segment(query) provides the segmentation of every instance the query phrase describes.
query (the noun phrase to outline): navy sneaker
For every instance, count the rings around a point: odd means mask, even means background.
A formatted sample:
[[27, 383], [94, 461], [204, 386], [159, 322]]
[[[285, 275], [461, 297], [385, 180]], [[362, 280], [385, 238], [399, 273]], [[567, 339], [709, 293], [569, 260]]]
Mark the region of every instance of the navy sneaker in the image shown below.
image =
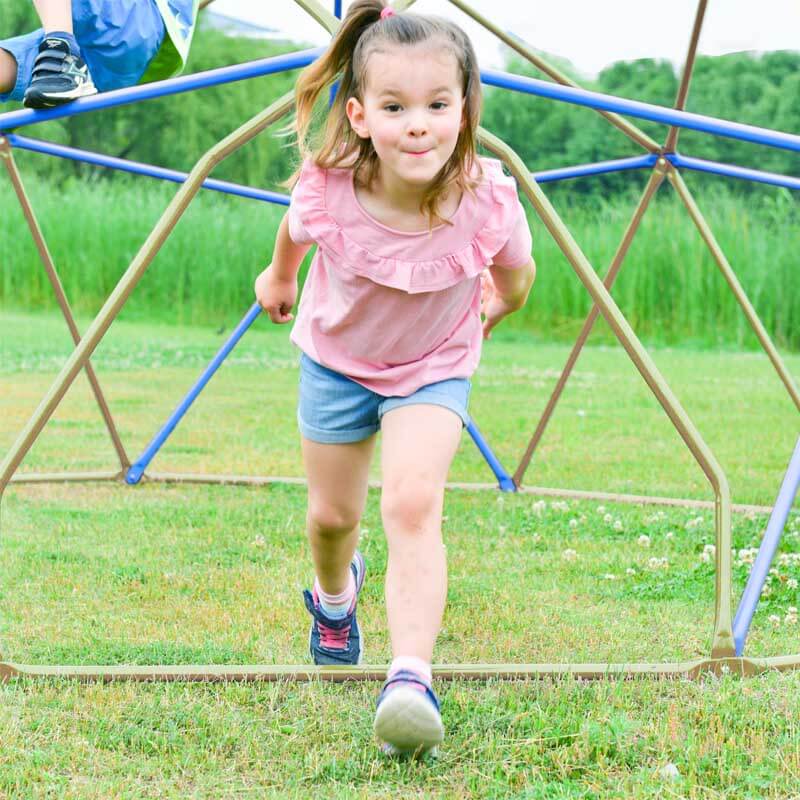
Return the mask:
[[358, 597], [363, 584], [365, 573], [365, 562], [360, 552], [356, 551], [351, 562], [351, 569], [355, 578], [356, 594], [347, 617], [339, 619], [331, 619], [326, 616], [320, 606], [316, 590], [312, 593], [307, 590], [303, 592], [306, 607], [313, 619], [309, 640], [309, 649], [314, 665], [353, 665], [361, 663], [363, 652], [362, 641], [356, 617], [356, 609]]
[[444, 734], [439, 701], [430, 684], [415, 672], [401, 670], [385, 682], [378, 700], [374, 724], [374, 730], [382, 745], [383, 752], [391, 756], [405, 756], [420, 757], [428, 754], [433, 755], [438, 744], [443, 740]]
[[54, 36], [44, 38], [39, 47], [39, 52], [34, 62], [31, 81], [24, 95], [23, 104], [29, 108], [49, 108], [67, 103], [79, 98], [96, 94], [97, 90], [92, 80], [87, 66], [81, 56], [73, 53], [69, 43], [61, 38]]

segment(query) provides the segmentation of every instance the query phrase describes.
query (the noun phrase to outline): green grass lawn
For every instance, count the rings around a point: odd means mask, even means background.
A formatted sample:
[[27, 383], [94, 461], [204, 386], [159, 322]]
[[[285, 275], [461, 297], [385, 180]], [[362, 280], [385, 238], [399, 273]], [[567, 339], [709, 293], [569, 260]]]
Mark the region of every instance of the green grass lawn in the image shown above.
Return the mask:
[[[89, 685], [22, 680], [0, 687], [0, 797], [244, 797], [783, 798], [797, 796], [800, 773], [800, 676], [789, 673], [754, 678], [584, 683], [571, 679], [438, 684], [448, 736], [437, 760], [422, 764], [385, 762], [372, 742], [371, 720], [378, 684]], [[303, 529], [305, 501], [303, 486], [246, 487], [96, 484], [11, 485], [0, 507], [0, 649], [3, 659], [24, 663], [305, 663], [308, 620], [299, 592], [312, 578]], [[708, 656], [713, 618], [713, 568], [701, 555], [714, 536], [712, 511], [556, 500], [491, 492], [452, 491], [446, 498], [444, 529], [450, 569], [449, 603], [437, 651], [438, 663], [489, 663], [669, 661]], [[525, 481], [530, 485], [712, 499], [706, 480], [620, 348], [592, 347], [583, 354]], [[285, 334], [260, 320], [232, 355], [152, 465], [157, 470], [301, 476], [294, 415], [298, 361]], [[735, 503], [772, 504], [799, 430], [797, 412], [763, 354], [661, 349], [652, 354], [729, 477]], [[137, 456], [228, 333], [121, 321], [114, 325], [93, 359], [130, 456]], [[474, 382], [471, 412], [506, 466], [515, 467], [569, 351], [523, 334], [497, 333]], [[7, 452], [71, 349], [59, 317], [0, 313], [0, 452]], [[81, 376], [23, 464], [22, 471], [115, 469], [114, 453], [85, 380]], [[795, 513], [788, 524], [776, 573], [754, 619], [746, 652], [755, 657], [799, 652], [791, 607], [800, 606], [800, 567], [789, 555], [800, 550], [800, 517]], [[386, 663], [389, 654], [381, 593], [386, 555], [376, 491], [368, 499], [362, 545], [370, 569], [359, 613], [370, 663]], [[759, 546], [765, 515], [734, 515], [736, 602], [749, 570], [745, 549]], [[456, 481], [490, 481], [492, 476], [466, 436], [450, 475]], [[791, 373], [800, 376], [800, 357], [786, 356]], [[672, 763], [678, 777], [661, 772]]]

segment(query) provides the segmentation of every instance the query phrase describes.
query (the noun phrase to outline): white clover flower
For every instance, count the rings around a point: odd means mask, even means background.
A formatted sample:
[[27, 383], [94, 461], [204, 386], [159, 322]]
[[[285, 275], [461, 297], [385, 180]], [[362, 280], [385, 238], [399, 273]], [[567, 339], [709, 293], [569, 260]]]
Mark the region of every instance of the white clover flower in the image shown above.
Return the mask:
[[623, 529], [623, 525], [621, 520], [617, 518], [614, 522], [613, 527], [615, 531], [622, 531]]
[[258, 533], [255, 537], [252, 543], [255, 547], [262, 548], [266, 546], [266, 542], [264, 536]]
[[598, 514], [604, 514], [606, 510], [605, 506], [603, 505], [599, 505], [596, 510]]
[[584, 524], [587, 520], [587, 515], [582, 513], [579, 517], [579, 521]]
[[772, 589], [769, 585], [765, 585], [762, 589], [761, 594], [762, 597], [768, 597], [772, 595]]
[[637, 540], [639, 545], [643, 547], [650, 547], [651, 541], [649, 535], [643, 534]]
[[498, 527], [498, 533], [503, 534], [505, 533], [507, 529], [506, 526], [501, 525], [499, 526]]
[[779, 576], [779, 571], [778, 569], [773, 567], [774, 568], [770, 568], [768, 574], [770, 575]]
[[567, 561], [574, 561], [577, 559], [578, 555], [574, 549], [569, 548], [562, 551], [562, 558]]
[[563, 513], [569, 511], [569, 506], [567, 502], [563, 501], [555, 501], [550, 504], [552, 509]]
[[603, 576], [604, 580], [612, 580], [610, 581], [616, 580], [617, 575], [609, 573], [608, 573]]
[[789, 578], [786, 583], [788, 589], [797, 589], [798, 587], [798, 580], [793, 578]]
[[792, 615], [791, 614], [787, 614], [784, 619], [784, 624], [789, 625], [796, 625], [798, 622], [798, 617], [796, 614]]
[[630, 567], [626, 569], [626, 574], [630, 576], [632, 576], [637, 574], [635, 569]]
[[606, 513], [603, 518], [604, 523], [609, 524], [613, 523], [613, 518], [611, 514], [610, 513]]
[[744, 548], [739, 550], [738, 555], [739, 560], [740, 564], [750, 564], [754, 563], [756, 556], [758, 551], [757, 548]]
[[498, 495], [496, 499], [496, 503], [499, 505], [503, 505], [505, 503], [505, 499], [501, 493], [500, 495]]
[[780, 625], [781, 621], [780, 615], [776, 615], [774, 614], [769, 616], [768, 620], [772, 625], [776, 626]]
[[668, 559], [665, 557], [651, 557], [648, 562], [649, 568], [654, 570], [661, 569], [667, 570], [669, 567]]
[[568, 523], [570, 528], [575, 530], [578, 526], [578, 520], [574, 518], [571, 518]]
[[787, 613], [791, 615], [797, 615], [798, 611], [797, 607], [793, 606], [789, 606], [787, 609]]
[[532, 503], [532, 508], [533, 512], [540, 516], [541, 516], [543, 512], [546, 508], [546, 503], [543, 499]]
[[665, 539], [670, 540], [674, 538], [674, 532], [672, 531], [667, 531], [665, 535]]

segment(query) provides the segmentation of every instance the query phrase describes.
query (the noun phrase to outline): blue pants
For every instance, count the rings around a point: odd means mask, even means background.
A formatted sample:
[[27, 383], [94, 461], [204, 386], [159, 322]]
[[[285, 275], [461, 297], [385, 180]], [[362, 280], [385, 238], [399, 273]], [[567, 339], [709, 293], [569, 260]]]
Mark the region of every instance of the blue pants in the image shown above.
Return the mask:
[[[165, 26], [155, 0], [72, 0], [74, 34], [98, 91], [108, 91], [137, 84], [151, 60], [159, 50], [165, 35]], [[12, 100], [21, 101], [31, 78], [34, 61], [44, 34], [42, 28], [31, 33], [0, 41], [0, 47], [10, 53], [17, 62], [17, 81], [11, 92], [0, 96], [0, 103]]]

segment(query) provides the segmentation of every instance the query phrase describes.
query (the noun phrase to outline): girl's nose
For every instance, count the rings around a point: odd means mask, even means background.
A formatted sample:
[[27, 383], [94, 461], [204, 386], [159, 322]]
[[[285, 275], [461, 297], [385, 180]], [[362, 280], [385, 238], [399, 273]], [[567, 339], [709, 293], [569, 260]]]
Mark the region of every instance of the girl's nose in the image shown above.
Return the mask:
[[427, 124], [424, 115], [418, 114], [411, 117], [408, 122], [408, 133], [413, 136], [420, 136], [427, 133]]

